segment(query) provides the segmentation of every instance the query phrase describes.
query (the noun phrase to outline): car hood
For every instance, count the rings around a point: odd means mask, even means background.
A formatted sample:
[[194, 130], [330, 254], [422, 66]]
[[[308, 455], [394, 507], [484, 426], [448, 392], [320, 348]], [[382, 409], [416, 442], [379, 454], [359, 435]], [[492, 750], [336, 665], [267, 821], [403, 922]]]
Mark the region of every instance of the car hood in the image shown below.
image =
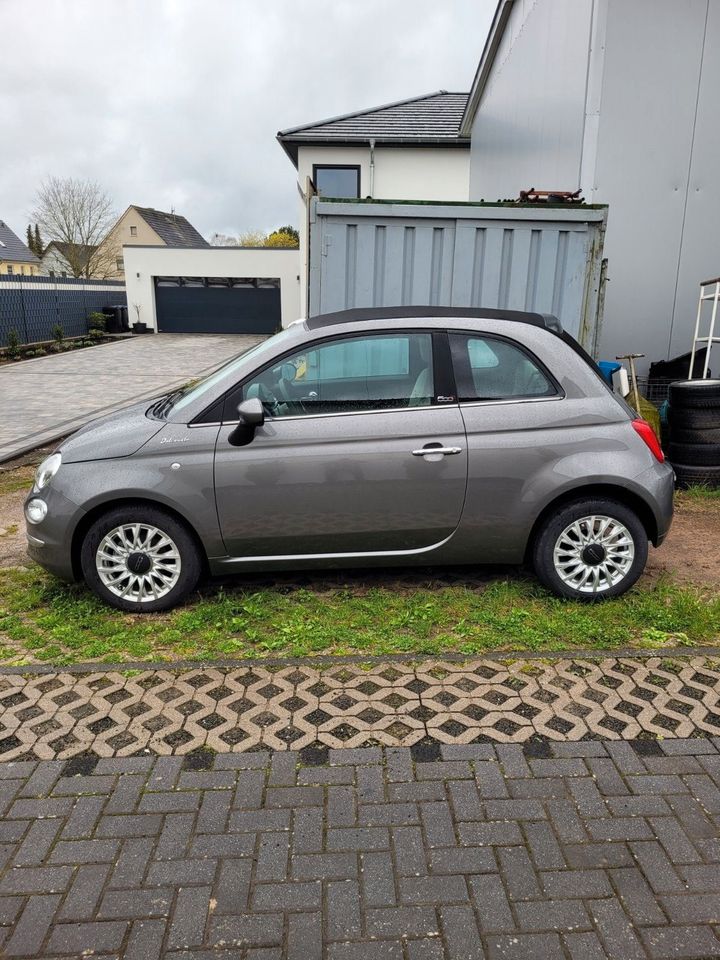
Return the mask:
[[119, 411], [93, 421], [83, 427], [61, 444], [59, 448], [65, 463], [110, 459], [130, 456], [138, 450], [164, 427], [164, 422], [147, 416], [146, 412], [151, 406], [151, 401], [145, 400]]

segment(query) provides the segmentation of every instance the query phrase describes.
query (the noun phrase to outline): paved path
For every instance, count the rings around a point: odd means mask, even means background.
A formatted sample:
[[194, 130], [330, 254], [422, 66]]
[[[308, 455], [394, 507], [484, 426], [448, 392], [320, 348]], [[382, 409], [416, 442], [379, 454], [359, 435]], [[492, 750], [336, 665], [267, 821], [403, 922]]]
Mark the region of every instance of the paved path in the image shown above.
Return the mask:
[[231, 357], [248, 349], [263, 338], [258, 336], [226, 335], [160, 335], [138, 337], [63, 354], [0, 366], [0, 404], [3, 416], [0, 425], [0, 462], [13, 458], [30, 449], [50, 442], [77, 429], [91, 419], [181, 385], [187, 380], [208, 372]]
[[706, 656], [663, 657], [651, 656], [500, 661], [482, 660], [377, 664], [286, 662], [277, 665], [251, 664], [182, 670], [178, 668], [125, 670], [93, 668], [76, 672], [0, 671], [0, 760], [68, 758], [89, 750], [100, 756], [130, 756], [144, 749], [157, 754], [185, 754], [204, 746], [219, 752], [266, 748], [276, 750], [327, 747], [357, 747], [375, 743], [403, 747], [429, 740], [444, 744], [545, 740], [624, 739], [720, 735], [720, 659]]
[[88, 955], [129, 960], [444, 960], [649, 960], [668, 957], [705, 958], [720, 956], [720, 755], [711, 739], [648, 742], [471, 745], [299, 752], [194, 753], [184, 757], [85, 758], [0, 765], [1, 853], [4, 866], [0, 878], [0, 952], [5, 957], [68, 958]]

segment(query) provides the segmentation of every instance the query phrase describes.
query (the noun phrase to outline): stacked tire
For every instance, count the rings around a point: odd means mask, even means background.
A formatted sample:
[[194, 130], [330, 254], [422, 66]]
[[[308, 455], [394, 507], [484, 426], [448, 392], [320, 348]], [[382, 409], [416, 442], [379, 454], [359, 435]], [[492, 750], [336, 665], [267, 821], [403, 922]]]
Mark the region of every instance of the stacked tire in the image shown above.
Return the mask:
[[669, 440], [666, 454], [675, 471], [679, 485], [686, 486], [697, 484], [720, 485], [720, 379], [676, 381], [669, 386]]

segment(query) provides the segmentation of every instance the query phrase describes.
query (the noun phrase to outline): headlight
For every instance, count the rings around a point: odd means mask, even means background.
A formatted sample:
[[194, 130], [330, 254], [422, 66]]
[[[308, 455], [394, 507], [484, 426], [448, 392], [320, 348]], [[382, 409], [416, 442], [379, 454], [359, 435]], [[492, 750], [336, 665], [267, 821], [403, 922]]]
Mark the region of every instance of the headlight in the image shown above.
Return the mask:
[[47, 504], [42, 500], [38, 498], [33, 498], [25, 505], [25, 515], [28, 523], [37, 524], [41, 522], [46, 516], [48, 511]]
[[60, 453], [54, 453], [43, 461], [37, 469], [35, 477], [35, 489], [39, 491], [45, 488], [61, 466], [62, 458]]

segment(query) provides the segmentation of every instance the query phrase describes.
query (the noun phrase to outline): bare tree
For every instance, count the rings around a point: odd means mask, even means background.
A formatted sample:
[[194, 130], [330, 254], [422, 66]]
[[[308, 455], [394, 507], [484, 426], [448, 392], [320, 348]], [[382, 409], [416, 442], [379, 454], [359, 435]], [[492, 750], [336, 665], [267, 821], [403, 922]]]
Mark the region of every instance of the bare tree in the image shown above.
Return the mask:
[[238, 238], [224, 233], [216, 232], [211, 235], [210, 244], [213, 246], [238, 246]]
[[53, 241], [63, 244], [62, 252], [75, 277], [106, 277], [115, 271], [115, 253], [110, 244], [103, 244], [117, 217], [110, 197], [96, 181], [71, 178], [49, 177], [41, 185], [37, 193], [35, 209], [32, 218], [42, 227], [46, 243]]

